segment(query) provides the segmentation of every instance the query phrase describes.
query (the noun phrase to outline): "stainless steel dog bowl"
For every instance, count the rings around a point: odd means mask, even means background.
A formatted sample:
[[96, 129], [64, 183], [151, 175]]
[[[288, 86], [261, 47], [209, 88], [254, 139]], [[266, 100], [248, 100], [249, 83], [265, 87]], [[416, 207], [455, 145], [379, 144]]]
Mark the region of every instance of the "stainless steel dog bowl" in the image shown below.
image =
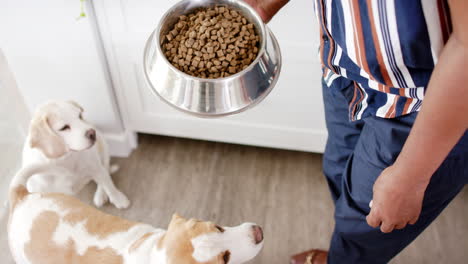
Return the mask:
[[[265, 25], [258, 14], [247, 4], [239, 0], [182, 0], [165, 13], [158, 25], [149, 38], [144, 51], [144, 72], [150, 88], [166, 102], [173, 107], [188, 113], [203, 117], [213, 117], [234, 114], [245, 110], [257, 104], [265, 98], [274, 87], [279, 77], [281, 66], [281, 55], [278, 43], [271, 31]], [[184, 73], [175, 68], [166, 58], [163, 53], [161, 47], [164, 37], [173, 25], [177, 22], [180, 15], [191, 13], [196, 9], [203, 7], [213, 7], [211, 6], [224, 5], [243, 14], [246, 18], [254, 24], [260, 37], [259, 51], [256, 59], [247, 68], [236, 74], [224, 78], [214, 79], [206, 79], [194, 77]]]

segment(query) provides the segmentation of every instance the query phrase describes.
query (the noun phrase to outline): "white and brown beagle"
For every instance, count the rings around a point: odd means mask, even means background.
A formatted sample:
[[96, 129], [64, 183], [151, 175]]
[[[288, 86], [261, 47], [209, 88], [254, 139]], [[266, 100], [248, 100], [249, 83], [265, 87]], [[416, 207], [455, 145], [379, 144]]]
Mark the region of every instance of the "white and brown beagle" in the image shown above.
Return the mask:
[[[17, 264], [116, 264], [224, 264], [238, 264], [247, 262], [258, 254], [263, 245], [263, 233], [260, 227], [251, 223], [245, 223], [236, 227], [220, 227], [210, 222], [203, 222], [193, 219], [187, 220], [177, 215], [174, 215], [167, 231], [155, 228], [149, 225], [130, 221], [103, 213], [82, 203], [73, 197], [57, 193], [30, 193], [24, 185], [30, 176], [46, 170], [50, 172], [51, 167], [43, 164], [32, 164], [21, 169], [14, 178], [10, 187], [10, 215], [8, 227], [9, 242], [12, 254]], [[68, 173], [65, 169], [53, 165], [53, 173]]]
[[29, 134], [23, 149], [23, 166], [38, 163], [45, 163], [62, 167], [70, 171], [65, 175], [54, 175], [46, 171], [40, 174], [33, 175], [28, 181], [26, 185], [30, 192], [58, 192], [73, 195], [77, 193], [92, 180], [96, 182], [97, 188], [94, 198], [94, 203], [98, 207], [109, 201], [119, 208], [127, 208], [130, 202], [124, 194], [115, 187], [110, 174], [116, 171], [119, 167], [110, 165], [110, 158], [106, 143], [97, 129], [83, 119], [83, 108], [73, 101], [51, 101], [40, 106], [36, 111], [30, 124]]

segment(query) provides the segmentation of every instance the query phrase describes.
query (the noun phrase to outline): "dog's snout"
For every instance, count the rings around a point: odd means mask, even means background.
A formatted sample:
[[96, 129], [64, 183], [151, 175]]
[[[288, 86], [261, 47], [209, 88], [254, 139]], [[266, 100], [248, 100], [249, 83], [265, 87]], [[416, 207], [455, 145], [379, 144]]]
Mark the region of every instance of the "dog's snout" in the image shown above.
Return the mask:
[[263, 231], [261, 227], [257, 225], [253, 225], [252, 228], [253, 232], [253, 236], [256, 244], [258, 244], [262, 242], [264, 237], [263, 236]]
[[86, 138], [87, 138], [92, 141], [94, 142], [96, 139], [96, 131], [94, 129], [91, 129], [87, 130], [85, 134]]

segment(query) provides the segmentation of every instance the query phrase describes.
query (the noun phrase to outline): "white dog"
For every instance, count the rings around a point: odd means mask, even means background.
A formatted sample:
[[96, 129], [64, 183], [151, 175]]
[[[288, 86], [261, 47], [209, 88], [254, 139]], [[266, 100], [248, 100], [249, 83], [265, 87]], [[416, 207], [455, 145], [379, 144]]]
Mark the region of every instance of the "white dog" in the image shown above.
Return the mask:
[[56, 101], [47, 103], [38, 108], [31, 121], [29, 134], [26, 140], [23, 152], [23, 167], [33, 164], [42, 163], [59, 166], [69, 170], [68, 175], [55, 175], [45, 172], [32, 176], [27, 183], [27, 187], [30, 192], [58, 192], [73, 195], [77, 193], [88, 183], [93, 180], [97, 183], [97, 189], [94, 198], [95, 205], [99, 207], [108, 201], [120, 209], [129, 207], [129, 201], [126, 196], [115, 187], [110, 175], [117, 170], [117, 166], [110, 166], [110, 159], [106, 145], [99, 132], [91, 125], [83, 120], [82, 114], [83, 110], [77, 103], [69, 101]]
[[24, 185], [30, 175], [47, 171], [57, 174], [65, 174], [69, 172], [60, 167], [33, 164], [20, 170], [13, 180], [10, 189], [10, 214], [8, 230], [10, 248], [16, 264], [66, 264], [70, 263], [91, 264], [97, 263], [104, 264], [239, 264], [247, 262], [258, 254], [263, 245], [263, 233], [260, 227], [252, 223], [245, 223], [236, 227], [221, 227], [209, 222], [203, 222], [193, 219], [187, 220], [177, 215], [174, 215], [167, 231], [142, 223], [132, 222], [121, 218], [103, 213], [70, 196], [54, 193], [29, 193]]

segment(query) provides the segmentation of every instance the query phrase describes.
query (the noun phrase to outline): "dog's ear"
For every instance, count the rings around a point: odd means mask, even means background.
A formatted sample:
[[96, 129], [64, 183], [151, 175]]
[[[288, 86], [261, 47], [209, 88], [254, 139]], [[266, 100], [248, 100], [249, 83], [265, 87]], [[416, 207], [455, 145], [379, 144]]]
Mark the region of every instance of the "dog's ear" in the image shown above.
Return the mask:
[[173, 214], [172, 218], [169, 224], [169, 228], [167, 229], [172, 229], [174, 227], [182, 225], [188, 221], [179, 215], [180, 214], [174, 213], [176, 214]]
[[173, 220], [181, 219], [183, 217], [181, 216], [177, 213], [174, 213], [172, 217], [172, 221]]
[[51, 159], [59, 158], [60, 157], [67, 153], [68, 150], [63, 139], [52, 130], [49, 124], [47, 115], [43, 115], [36, 117], [34, 117], [31, 123], [29, 132], [30, 136], [30, 148], [37, 148], [43, 152], [45, 156]]
[[68, 103], [74, 106], [79, 109], [80, 109], [80, 112], [83, 112], [84, 111], [83, 107], [76, 102], [72, 100], [67, 101]]

